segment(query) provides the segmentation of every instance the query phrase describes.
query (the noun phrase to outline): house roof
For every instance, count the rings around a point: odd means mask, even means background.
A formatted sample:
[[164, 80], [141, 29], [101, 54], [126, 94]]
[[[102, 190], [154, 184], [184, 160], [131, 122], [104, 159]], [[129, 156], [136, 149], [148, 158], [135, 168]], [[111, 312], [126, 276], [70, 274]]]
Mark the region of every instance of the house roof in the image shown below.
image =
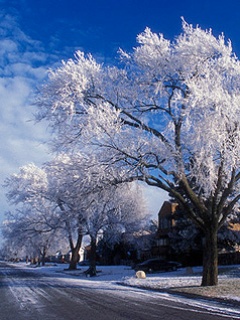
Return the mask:
[[159, 218], [167, 217], [175, 213], [176, 209], [178, 205], [177, 203], [172, 203], [168, 201], [164, 201], [164, 202], [158, 214]]

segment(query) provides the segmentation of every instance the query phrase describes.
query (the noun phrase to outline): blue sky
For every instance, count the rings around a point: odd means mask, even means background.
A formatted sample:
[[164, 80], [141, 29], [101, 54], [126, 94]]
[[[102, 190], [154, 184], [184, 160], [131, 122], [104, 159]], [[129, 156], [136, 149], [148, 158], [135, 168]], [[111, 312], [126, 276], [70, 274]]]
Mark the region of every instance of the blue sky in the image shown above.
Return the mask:
[[200, 25], [203, 29], [212, 28], [215, 35], [224, 32], [226, 37], [232, 39], [236, 51], [240, 51], [239, 37], [240, 23], [240, 2], [236, 0], [223, 1], [209, 0], [196, 1], [192, 0], [114, 0], [90, 0], [86, 1], [80, 0], [4, 0], [2, 4], [3, 12], [13, 15], [23, 32], [33, 39], [41, 42], [46, 52], [58, 55], [60, 59], [69, 57], [76, 48], [101, 55], [106, 58], [114, 57], [118, 48], [130, 49], [135, 43], [136, 35], [144, 30], [147, 25], [154, 31], [163, 33], [168, 38], [172, 38], [181, 31], [181, 21], [179, 17], [183, 16], [187, 22]]
[[[207, 29], [211, 28], [216, 36], [223, 32], [226, 38], [230, 38], [235, 52], [240, 57], [240, 0], [234, 0], [225, 1], [207, 0], [196, 1], [192, 0], [99, 0], [0, 0], [0, 136], [0, 200], [1, 206], [0, 219], [8, 208], [1, 185], [8, 175], [17, 171], [19, 167], [30, 162], [34, 162], [39, 165], [48, 158], [47, 147], [42, 142], [47, 139], [46, 128], [44, 124], [36, 125], [32, 122], [34, 112], [30, 100], [35, 88], [45, 79], [48, 67], [53, 67], [63, 59], [71, 58], [77, 49], [92, 53], [100, 62], [115, 63], [118, 48], [129, 50], [136, 45], [136, 36], [148, 26], [155, 32], [164, 34], [165, 38], [172, 39], [181, 32], [181, 15], [189, 23]], [[148, 198], [157, 203], [160, 194], [148, 190]]]

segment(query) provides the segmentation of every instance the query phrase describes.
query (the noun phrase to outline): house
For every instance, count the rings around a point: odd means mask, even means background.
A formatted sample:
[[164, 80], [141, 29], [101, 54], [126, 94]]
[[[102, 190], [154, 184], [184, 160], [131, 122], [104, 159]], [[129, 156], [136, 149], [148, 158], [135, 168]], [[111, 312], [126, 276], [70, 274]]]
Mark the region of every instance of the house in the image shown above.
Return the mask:
[[[170, 235], [173, 231], [176, 226], [176, 212], [178, 207], [178, 203], [172, 203], [168, 201], [165, 201], [162, 206], [159, 212], [158, 217], [158, 229], [156, 234], [156, 238], [155, 245], [152, 249], [152, 255], [167, 259], [174, 259], [178, 260], [180, 259], [183, 264], [191, 265], [200, 264], [202, 263], [202, 249], [201, 245], [203, 236], [200, 231], [197, 233], [194, 241], [196, 241], [197, 247], [189, 249], [185, 252], [181, 252], [180, 254], [173, 254], [171, 249], [170, 242]], [[226, 226], [227, 233], [220, 232], [218, 241], [219, 245], [219, 264], [231, 264], [240, 263], [240, 223], [235, 221]], [[230, 231], [234, 231], [233, 235]], [[186, 217], [185, 221], [189, 220]]]
[[152, 253], [154, 256], [158, 256], [162, 258], [168, 258], [170, 253], [169, 234], [169, 233], [175, 225], [174, 212], [175, 214], [178, 204], [176, 203], [172, 203], [168, 201], [165, 201], [162, 206], [158, 214], [158, 229], [156, 235], [155, 244], [153, 248], [152, 249]]

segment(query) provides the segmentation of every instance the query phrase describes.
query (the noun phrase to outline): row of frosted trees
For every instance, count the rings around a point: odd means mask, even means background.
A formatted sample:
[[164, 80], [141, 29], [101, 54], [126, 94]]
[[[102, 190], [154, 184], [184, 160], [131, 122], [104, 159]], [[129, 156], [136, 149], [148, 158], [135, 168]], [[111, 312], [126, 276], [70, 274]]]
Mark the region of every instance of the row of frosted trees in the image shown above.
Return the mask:
[[[233, 52], [230, 41], [226, 42], [223, 35], [216, 38], [211, 31], [204, 31], [199, 26], [195, 28], [182, 20], [182, 33], [172, 41], [165, 39], [163, 35], [154, 33], [148, 28], [137, 37], [137, 46], [129, 53], [120, 50], [120, 63], [115, 66], [105, 66], [99, 63], [90, 55], [85, 56], [82, 52], [76, 52], [75, 58], [62, 63], [58, 69], [51, 70], [47, 81], [40, 90], [36, 103], [37, 111], [37, 119], [47, 121], [52, 131], [51, 148], [55, 152], [68, 154], [70, 161], [74, 162], [79, 152], [86, 157], [88, 164], [87, 175], [83, 175], [73, 168], [71, 175], [77, 182], [89, 178], [93, 183], [96, 190], [103, 184], [113, 186], [138, 180], [166, 191], [181, 204], [185, 213], [202, 231], [204, 240], [203, 269], [202, 285], [217, 285], [218, 279], [217, 232], [239, 205], [240, 195], [239, 189], [240, 173], [240, 62]], [[76, 207], [81, 206], [74, 196], [75, 188], [71, 192], [69, 205], [65, 200], [70, 194], [61, 194], [65, 183], [63, 176], [63, 181], [56, 190], [62, 196], [56, 197], [58, 206], [65, 214], [76, 211]], [[58, 179], [62, 172], [51, 178]]]
[[143, 227], [146, 216], [146, 210], [142, 194], [138, 186], [127, 183], [114, 185], [110, 184], [101, 177], [101, 166], [79, 153], [70, 157], [65, 154], [60, 155], [52, 161], [47, 163], [41, 168], [31, 164], [22, 167], [19, 172], [10, 176], [4, 183], [7, 189], [6, 195], [10, 203], [16, 205], [16, 210], [9, 212], [3, 228], [4, 237], [11, 245], [13, 251], [24, 247], [26, 251], [30, 248], [37, 248], [43, 260], [50, 248], [54, 250], [66, 247], [66, 240], [71, 254], [70, 269], [76, 269], [83, 238], [87, 234], [90, 238], [91, 253], [90, 251], [91, 274], [96, 275], [96, 255], [97, 241], [100, 233], [111, 242], [109, 246], [119, 242], [123, 233], [130, 238]]

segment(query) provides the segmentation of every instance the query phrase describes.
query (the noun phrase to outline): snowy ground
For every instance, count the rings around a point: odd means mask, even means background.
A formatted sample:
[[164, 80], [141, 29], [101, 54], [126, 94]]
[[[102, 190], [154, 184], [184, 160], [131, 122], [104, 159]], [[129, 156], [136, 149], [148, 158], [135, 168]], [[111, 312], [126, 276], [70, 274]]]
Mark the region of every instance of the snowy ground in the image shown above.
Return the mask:
[[201, 287], [201, 281], [202, 267], [196, 267], [191, 269], [193, 270], [185, 269], [180, 269], [176, 272], [162, 273], [147, 276], [147, 278], [143, 280], [135, 277], [126, 278], [124, 281], [125, 284], [142, 287], [154, 290], [165, 290], [169, 292], [189, 294], [194, 295], [198, 295], [202, 297], [209, 298], [221, 299], [225, 301], [234, 302], [240, 305], [240, 266], [239, 265], [235, 266], [219, 266], [219, 282], [218, 286], [210, 287]]
[[[173, 299], [189, 305], [200, 306], [213, 311], [222, 309], [224, 313], [233, 314], [240, 319], [240, 266], [219, 267], [219, 285], [215, 287], [201, 287], [201, 267], [193, 268], [191, 275], [184, 267], [174, 272], [163, 272], [149, 275], [144, 279], [137, 279], [135, 275], [135, 271], [126, 266], [98, 266], [98, 273], [97, 277], [87, 278], [84, 273], [87, 267], [80, 267], [75, 271], [66, 271], [67, 265], [48, 265], [44, 267], [40, 267], [34, 268], [20, 262], [17, 266], [21, 268], [26, 268], [32, 272], [43, 273], [59, 278], [59, 281], [80, 285], [89, 286], [100, 289], [105, 288], [111, 288], [112, 291], [120, 289], [119, 284], [126, 286], [124, 292], [125, 295], [136, 294], [137, 290], [148, 289], [149, 294], [153, 298], [161, 294], [164, 299]], [[215, 301], [216, 298], [221, 298], [223, 304]], [[184, 294], [190, 294], [194, 299], [190, 299]], [[197, 294], [198, 296], [192, 296]], [[207, 297], [207, 299], [202, 298]]]
[[74, 279], [78, 278], [93, 282], [104, 282], [109, 284], [118, 283], [125, 285], [150, 289], [155, 290], [160, 289], [161, 291], [164, 289], [170, 290], [177, 292], [186, 292], [198, 294], [209, 297], [216, 298], [221, 298], [233, 300], [240, 302], [240, 265], [228, 266], [219, 266], [219, 285], [216, 287], [200, 287], [202, 267], [195, 267], [191, 270], [184, 268], [179, 269], [174, 272], [162, 272], [146, 275], [146, 279], [137, 279], [134, 270], [127, 266], [98, 266], [97, 269], [98, 270], [97, 277], [90, 278], [86, 278], [84, 272], [89, 267], [78, 267], [78, 270], [74, 271], [68, 271], [67, 269], [68, 265], [58, 264], [59, 265], [48, 264], [44, 267], [39, 267], [33, 268], [32, 266], [21, 263], [22, 264], [17, 264], [23, 268], [32, 268], [37, 272], [45, 272], [56, 273], [60, 276], [69, 277], [73, 276]]

